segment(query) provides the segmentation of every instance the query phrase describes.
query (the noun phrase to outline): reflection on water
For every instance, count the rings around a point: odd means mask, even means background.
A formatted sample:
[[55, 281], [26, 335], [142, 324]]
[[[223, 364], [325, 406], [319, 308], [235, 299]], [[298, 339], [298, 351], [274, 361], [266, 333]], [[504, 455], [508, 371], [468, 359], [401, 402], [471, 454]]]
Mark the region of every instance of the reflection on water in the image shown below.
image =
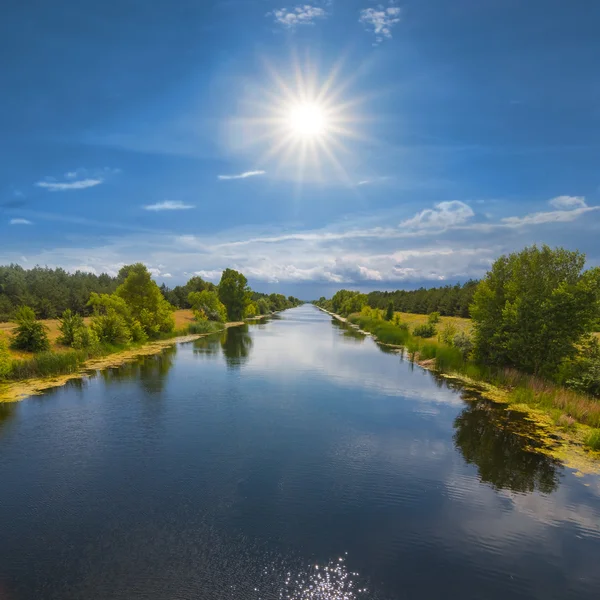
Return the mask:
[[481, 400], [468, 405], [454, 421], [454, 442], [467, 462], [476, 465], [481, 480], [497, 488], [520, 492], [529, 492], [538, 491], [549, 494], [556, 490], [559, 482], [559, 463], [550, 457], [533, 450], [541, 444], [536, 439], [535, 425], [529, 421], [520, 413], [495, 406], [485, 401]]
[[98, 373], [106, 385], [113, 385], [128, 381], [135, 381], [139, 382], [141, 388], [148, 394], [158, 394], [162, 392], [168, 380], [167, 375], [172, 367], [177, 353], [177, 346], [166, 346], [159, 354], [144, 356], [141, 357], [134, 362], [126, 363], [120, 366], [103, 370]]
[[185, 598], [216, 600], [337, 600], [459, 597], [463, 600], [597, 600], [600, 578], [597, 561], [600, 545], [600, 480], [594, 477], [576, 478], [551, 459], [533, 452], [533, 425], [516, 413], [465, 396], [455, 384], [423, 370], [366, 338], [348, 336], [345, 329], [308, 305], [261, 324], [234, 328], [86, 378], [14, 405], [0, 405], [0, 593], [12, 600], [115, 600]]
[[[238, 368], [247, 362], [253, 345], [253, 341], [250, 331], [250, 327], [248, 324], [239, 326], [227, 328], [223, 332], [201, 338], [195, 341], [193, 345], [193, 350], [195, 354], [207, 357], [215, 357], [221, 352], [227, 364], [231, 368]], [[263, 329], [265, 325], [262, 323], [251, 327], [254, 329]]]
[[331, 321], [333, 328], [339, 330], [342, 335], [342, 339], [354, 340], [359, 343], [363, 342], [367, 336], [350, 325], [340, 321], [332, 317]]

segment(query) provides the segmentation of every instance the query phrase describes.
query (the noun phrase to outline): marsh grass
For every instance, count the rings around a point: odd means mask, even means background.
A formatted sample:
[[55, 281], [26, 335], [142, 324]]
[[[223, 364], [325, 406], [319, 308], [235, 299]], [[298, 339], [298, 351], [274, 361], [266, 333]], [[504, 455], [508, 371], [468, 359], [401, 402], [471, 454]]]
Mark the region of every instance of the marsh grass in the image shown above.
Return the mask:
[[586, 436], [584, 440], [584, 444], [588, 447], [594, 450], [600, 450], [600, 429], [594, 429]]

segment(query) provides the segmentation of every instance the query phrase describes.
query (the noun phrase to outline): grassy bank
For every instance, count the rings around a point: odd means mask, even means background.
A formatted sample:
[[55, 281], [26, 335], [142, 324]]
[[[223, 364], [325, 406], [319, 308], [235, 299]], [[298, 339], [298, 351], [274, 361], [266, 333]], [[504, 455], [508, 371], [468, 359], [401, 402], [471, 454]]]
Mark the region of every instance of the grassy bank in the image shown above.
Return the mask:
[[56, 342], [57, 333], [52, 342], [51, 350], [35, 354], [19, 352], [14, 354], [9, 371], [0, 382], [0, 402], [19, 400], [29, 395], [35, 394], [49, 388], [62, 385], [70, 379], [83, 376], [86, 371], [114, 367], [136, 359], [141, 356], [159, 353], [167, 346], [180, 342], [189, 341], [224, 330], [226, 328], [243, 324], [243, 322], [221, 323], [207, 321], [195, 322], [191, 311], [177, 311], [176, 318], [177, 329], [159, 339], [139, 344], [131, 344], [119, 346], [100, 345], [92, 349], [75, 350], [61, 346]]
[[[347, 319], [333, 315], [360, 329], [373, 335], [379, 343], [399, 348], [418, 364], [447, 378], [457, 379], [467, 386], [472, 387], [491, 400], [509, 404], [528, 413], [540, 425], [551, 428], [552, 432], [560, 432], [560, 438], [570, 445], [584, 446], [593, 451], [600, 451], [600, 400], [556, 385], [545, 380], [510, 369], [495, 369], [476, 364], [466, 358], [458, 348], [445, 344], [435, 339], [416, 338], [405, 324], [399, 326], [379, 318], [352, 313]], [[591, 453], [593, 460], [600, 460], [600, 454]], [[564, 453], [560, 458], [565, 459]]]

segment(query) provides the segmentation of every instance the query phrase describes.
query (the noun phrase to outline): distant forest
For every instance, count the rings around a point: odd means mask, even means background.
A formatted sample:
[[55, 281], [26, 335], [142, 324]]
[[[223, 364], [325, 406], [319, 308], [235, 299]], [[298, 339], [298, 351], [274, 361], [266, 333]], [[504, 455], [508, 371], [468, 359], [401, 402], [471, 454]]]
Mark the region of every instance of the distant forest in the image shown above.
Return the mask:
[[[433, 312], [438, 312], [443, 316], [449, 316], [470, 317], [469, 309], [478, 281], [470, 280], [464, 284], [449, 285], [441, 287], [425, 288], [409, 291], [402, 290], [390, 291], [375, 291], [367, 294], [367, 303], [372, 308], [387, 309], [391, 300], [395, 311], [422, 314], [429, 314]], [[319, 302], [324, 301], [322, 297]]]
[[429, 288], [421, 288], [411, 291], [400, 290], [389, 292], [372, 292], [367, 295], [369, 307], [375, 308], [386, 309], [392, 300], [395, 311], [422, 314], [429, 314], [436, 311], [445, 316], [470, 317], [469, 309], [476, 288], [479, 282], [474, 280], [470, 280], [462, 285], [458, 284]]
[[[11, 321], [19, 306], [30, 306], [34, 311], [37, 319], [51, 319], [62, 315], [67, 308], [75, 313], [87, 316], [93, 314], [93, 307], [88, 304], [92, 293], [103, 294], [112, 294], [126, 278], [128, 267], [123, 267], [116, 277], [105, 274], [98, 275], [80, 271], [70, 273], [60, 268], [53, 269], [39, 266], [27, 269], [15, 264], [0, 267], [0, 321]], [[180, 285], [170, 288], [163, 284], [160, 289], [166, 300], [176, 308], [191, 308], [188, 298], [189, 292], [215, 291], [218, 286], [195, 275], [184, 285]], [[257, 305], [260, 314], [289, 307], [290, 302], [296, 305], [297, 299], [279, 294], [264, 294], [257, 292], [252, 292], [251, 300]]]

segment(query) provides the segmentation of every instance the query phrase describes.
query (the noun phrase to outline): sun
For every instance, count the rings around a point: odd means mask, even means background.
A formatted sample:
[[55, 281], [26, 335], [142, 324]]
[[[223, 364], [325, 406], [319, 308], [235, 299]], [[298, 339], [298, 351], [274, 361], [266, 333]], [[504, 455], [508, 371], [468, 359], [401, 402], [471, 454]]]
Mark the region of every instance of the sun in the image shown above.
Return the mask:
[[327, 132], [328, 126], [327, 116], [323, 107], [316, 103], [304, 102], [305, 103], [294, 104], [289, 108], [288, 123], [289, 127], [294, 136], [301, 139], [310, 139], [322, 137]]
[[229, 122], [228, 141], [237, 149], [247, 149], [261, 169], [268, 166], [271, 172], [296, 179], [298, 183], [305, 181], [328, 181], [335, 177], [350, 183], [354, 178], [348, 167], [359, 159], [353, 154], [356, 142], [371, 141], [367, 128], [370, 118], [362, 109], [368, 95], [356, 95], [355, 82], [360, 69], [355, 68], [352, 76], [340, 80], [343, 64], [339, 60], [328, 72], [322, 73], [308, 58], [301, 62], [294, 60], [277, 70], [267, 61], [267, 76], [255, 85], [249, 84], [241, 98], [239, 116]]

